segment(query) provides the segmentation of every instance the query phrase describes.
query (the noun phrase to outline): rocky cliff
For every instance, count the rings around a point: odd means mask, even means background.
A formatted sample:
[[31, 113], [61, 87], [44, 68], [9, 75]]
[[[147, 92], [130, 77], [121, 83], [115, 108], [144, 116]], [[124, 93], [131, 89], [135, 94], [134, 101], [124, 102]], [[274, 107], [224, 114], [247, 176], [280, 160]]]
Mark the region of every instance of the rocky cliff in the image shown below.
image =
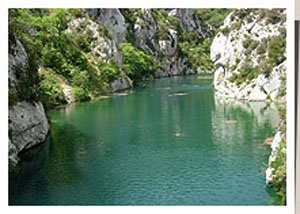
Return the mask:
[[26, 85], [31, 82], [34, 77], [33, 77], [37, 71], [30, 70], [30, 66], [28, 60], [28, 56], [22, 44], [19, 40], [11, 40], [9, 44], [9, 93], [10, 97], [9, 114], [9, 154], [9, 159], [11, 164], [15, 164], [19, 162], [18, 154], [23, 151], [32, 147], [44, 141], [48, 132], [49, 128], [43, 105], [39, 100], [30, 96], [36, 96], [35, 91], [36, 89], [34, 85]]
[[210, 48], [211, 59], [216, 67], [213, 84], [215, 89], [215, 94], [217, 98], [227, 100], [232, 99], [236, 100], [257, 101], [272, 101], [277, 104], [277, 108], [281, 117], [281, 124], [273, 138], [267, 139], [265, 143], [271, 145], [271, 151], [266, 172], [266, 184], [273, 186], [278, 195], [282, 198], [282, 203], [285, 204], [286, 184], [286, 143], [285, 112], [286, 90], [286, 11], [283, 9], [274, 9], [270, 10], [262, 9], [256, 10], [243, 9], [233, 11], [227, 16], [219, 32], [215, 37]]
[[161, 62], [159, 67], [155, 73], [155, 77], [160, 77], [195, 73], [196, 71], [191, 69], [188, 65], [188, 60], [186, 56], [180, 55], [180, 48], [179, 44], [182, 37], [182, 32], [189, 32], [199, 39], [205, 38], [206, 34], [202, 30], [202, 26], [200, 21], [194, 13], [194, 9], [124, 9], [120, 11], [119, 9], [87, 9], [88, 13], [98, 24], [102, 24], [112, 33], [114, 41], [118, 44], [122, 42], [131, 42], [136, 47], [157, 58], [159, 62]]
[[[102, 93], [109, 93], [132, 88], [134, 83], [152, 76], [157, 78], [176, 75], [193, 74], [199, 72], [207, 72], [211, 71], [212, 65], [209, 58], [208, 39], [211, 35], [211, 29], [207, 27], [193, 9], [87, 9], [83, 10], [67, 22], [67, 29], [61, 32], [72, 35], [83, 56], [89, 62], [87, 68], [82, 69], [82, 66], [78, 66], [80, 70], [86, 70], [89, 72], [85, 78], [94, 78], [92, 76], [102, 80], [95, 80], [100, 87], [87, 92], [85, 88], [93, 88], [93, 86], [83, 86], [82, 82], [77, 84], [78, 81], [73, 81], [69, 74], [71, 71], [71, 76], [82, 71], [73, 72], [73, 63], [65, 67], [71, 67], [66, 74], [61, 75], [57, 68], [50, 68], [56, 72], [51, 72], [51, 78], [47, 72], [41, 72], [46, 83], [53, 82], [57, 82], [58, 87], [53, 86], [54, 89], [47, 93], [52, 94], [55, 90], [58, 98], [52, 103], [65, 102], [69, 103], [95, 97]], [[135, 74], [124, 66], [124, 53], [119, 47], [128, 43], [145, 55], [144, 59], [140, 59], [141, 64], [148, 58], [154, 62], [144, 65], [135, 66], [140, 74]], [[142, 71], [141, 66], [148, 70], [148, 74]], [[153, 67], [153, 71], [149, 72], [151, 67]], [[140, 78], [135, 79], [136, 75]], [[203, 43], [205, 47], [201, 47]]]
[[227, 16], [221, 29], [214, 39], [211, 46], [211, 58], [217, 68], [214, 74], [214, 85], [216, 97], [244, 100], [257, 101], [261, 100], [285, 101], [285, 77], [286, 73], [285, 46], [285, 10], [278, 9], [270, 10], [254, 10], [245, 9], [234, 11]]
[[[57, 9], [53, 10], [45, 9], [11, 9], [9, 15], [9, 32], [10, 36], [9, 51], [9, 156], [12, 163], [17, 163], [19, 153], [44, 141], [49, 129], [48, 121], [45, 115], [44, 105], [48, 108], [61, 104], [90, 99], [104, 94], [132, 88], [134, 83], [154, 76], [159, 77], [188, 74], [206, 70], [206, 67], [199, 70], [201, 64], [192, 63], [187, 54], [192, 53], [193, 48], [200, 47], [204, 39], [208, 38], [208, 30], [203, 27], [202, 22], [193, 9]], [[200, 54], [208, 56], [208, 52]], [[211, 61], [205, 57], [205, 61]]]
[[118, 69], [118, 73], [116, 78], [109, 82], [110, 86], [104, 90], [107, 92], [114, 92], [129, 89], [133, 87], [132, 82], [122, 69], [122, 54], [118, 48], [117, 44], [124, 42], [126, 30], [125, 25], [124, 18], [121, 14], [117, 9], [92, 9], [87, 12], [96, 20], [94, 21], [86, 16], [72, 20], [68, 23], [68, 27], [67, 31], [68, 33], [86, 36], [90, 38], [90, 42], [88, 45], [91, 50], [87, 55], [89, 60], [96, 64], [100, 60], [106, 63], [111, 65], [115, 64]]

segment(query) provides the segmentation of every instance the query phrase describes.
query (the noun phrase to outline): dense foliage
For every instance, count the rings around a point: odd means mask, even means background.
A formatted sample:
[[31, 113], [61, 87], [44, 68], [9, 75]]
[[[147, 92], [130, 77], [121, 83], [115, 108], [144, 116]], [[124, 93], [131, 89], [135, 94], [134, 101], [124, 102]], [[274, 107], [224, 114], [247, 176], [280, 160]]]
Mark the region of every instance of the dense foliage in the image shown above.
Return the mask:
[[286, 142], [284, 138], [280, 143], [279, 146], [276, 151], [278, 155], [277, 156], [275, 160], [271, 163], [271, 167], [273, 168], [273, 174], [272, 185], [276, 192], [276, 194], [280, 196], [281, 198], [281, 202], [282, 204], [286, 204]]
[[142, 51], [134, 47], [129, 43], [124, 43], [120, 45], [120, 47], [123, 57], [123, 68], [126, 74], [132, 79], [138, 81], [140, 81], [154, 74], [154, 71], [158, 68], [159, 64], [155, 59], [153, 56], [149, 55]]
[[64, 102], [64, 99], [61, 86], [65, 82], [69, 84], [73, 87], [73, 94], [77, 100], [85, 100], [95, 96], [108, 90], [109, 82], [116, 78], [119, 72], [117, 67], [112, 63], [106, 63], [96, 57], [92, 58], [89, 54], [90, 51], [91, 37], [89, 33], [81, 34], [71, 34], [66, 31], [69, 21], [76, 18], [85, 16], [83, 12], [79, 9], [65, 9], [35, 10], [19, 9], [10, 11], [10, 36], [18, 38], [24, 45], [29, 56], [34, 59], [35, 68], [30, 70], [36, 70], [40, 66], [44, 72], [40, 73], [40, 92], [42, 101], [48, 106], [56, 105]]
[[200, 20], [204, 22], [204, 25], [207, 25], [212, 31], [212, 36], [213, 36], [220, 30], [220, 26], [223, 25], [223, 22], [225, 18], [229, 15], [229, 13], [233, 11], [232, 9], [222, 8], [218, 9], [195, 9], [195, 14], [199, 19]]
[[198, 43], [197, 40], [195, 40], [191, 39], [191, 41], [187, 41], [187, 40], [184, 41], [179, 43], [179, 51], [180, 49], [182, 55], [187, 57], [189, 66], [191, 68], [199, 73], [206, 72], [211, 72], [213, 69], [213, 64], [210, 58], [210, 48], [211, 42], [208, 38]]

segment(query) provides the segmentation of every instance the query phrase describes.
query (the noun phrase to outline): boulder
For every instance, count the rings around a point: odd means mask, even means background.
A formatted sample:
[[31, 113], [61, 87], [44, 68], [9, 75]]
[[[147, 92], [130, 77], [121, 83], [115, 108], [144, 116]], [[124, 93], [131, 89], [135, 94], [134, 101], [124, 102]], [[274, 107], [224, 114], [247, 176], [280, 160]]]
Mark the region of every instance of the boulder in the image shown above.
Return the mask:
[[128, 76], [124, 75], [124, 76], [119, 77], [111, 83], [111, 92], [115, 92], [124, 90], [132, 88], [133, 85], [132, 82]]
[[44, 141], [46, 137], [49, 130], [49, 126], [48, 123], [43, 106], [41, 102], [35, 102], [31, 103], [23, 101], [9, 108], [9, 131], [11, 136], [10, 141], [10, 150], [14, 153], [18, 153], [22, 151], [30, 148]]

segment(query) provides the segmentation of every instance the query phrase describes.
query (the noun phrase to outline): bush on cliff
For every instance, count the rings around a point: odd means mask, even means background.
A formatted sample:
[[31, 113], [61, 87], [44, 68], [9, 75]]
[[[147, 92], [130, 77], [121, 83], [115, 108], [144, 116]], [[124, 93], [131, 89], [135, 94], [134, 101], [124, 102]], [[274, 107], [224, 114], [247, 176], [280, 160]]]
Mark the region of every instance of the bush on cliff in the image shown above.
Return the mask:
[[[102, 61], [98, 58], [90, 55], [91, 49], [90, 45], [91, 41], [90, 33], [82, 34], [77, 33], [71, 34], [66, 31], [68, 27], [68, 23], [72, 20], [84, 15], [80, 9], [53, 9], [49, 10], [33, 9], [11, 9], [9, 12], [9, 28], [10, 35], [13, 34], [23, 43], [30, 59], [32, 59], [33, 65], [31, 70], [37, 71], [38, 67], [43, 67], [47, 72], [39, 77], [37, 84], [40, 84], [39, 90], [45, 99], [43, 98], [45, 106], [63, 103], [62, 95], [62, 87], [58, 87], [59, 82], [55, 82], [55, 75], [62, 75], [70, 83], [72, 87], [78, 87], [73, 91], [75, 97], [79, 100], [84, 100], [89, 96], [95, 96], [101, 93], [105, 93], [109, 86], [109, 82], [115, 79], [119, 72], [117, 67], [112, 63], [107, 63]], [[12, 100], [15, 100], [15, 93], [11, 93]]]
[[155, 59], [155, 58], [148, 54], [134, 47], [129, 43], [123, 43], [119, 45], [123, 56], [123, 69], [128, 76], [135, 81], [139, 81], [144, 79], [154, 74], [154, 71], [158, 68], [159, 64]]
[[192, 40], [189, 42], [184, 41], [179, 43], [179, 48], [180, 54], [187, 57], [189, 67], [198, 72], [207, 72], [212, 70], [213, 68], [213, 64], [210, 58], [210, 48], [211, 42], [209, 39], [205, 39], [204, 41], [198, 42]]
[[286, 142], [284, 138], [280, 143], [278, 148], [277, 149], [277, 156], [275, 160], [271, 163], [271, 167], [273, 168], [273, 174], [272, 185], [276, 192], [276, 194], [280, 196], [281, 198], [281, 203], [284, 204], [286, 203]]

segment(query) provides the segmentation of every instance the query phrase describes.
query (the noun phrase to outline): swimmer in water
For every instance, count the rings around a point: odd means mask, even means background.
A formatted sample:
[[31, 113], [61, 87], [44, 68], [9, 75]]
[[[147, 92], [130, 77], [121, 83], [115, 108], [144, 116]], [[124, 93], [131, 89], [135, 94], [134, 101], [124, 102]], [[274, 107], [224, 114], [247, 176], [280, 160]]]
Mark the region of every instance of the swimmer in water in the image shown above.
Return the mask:
[[183, 133], [179, 131], [176, 131], [174, 135], [177, 137], [183, 136]]

